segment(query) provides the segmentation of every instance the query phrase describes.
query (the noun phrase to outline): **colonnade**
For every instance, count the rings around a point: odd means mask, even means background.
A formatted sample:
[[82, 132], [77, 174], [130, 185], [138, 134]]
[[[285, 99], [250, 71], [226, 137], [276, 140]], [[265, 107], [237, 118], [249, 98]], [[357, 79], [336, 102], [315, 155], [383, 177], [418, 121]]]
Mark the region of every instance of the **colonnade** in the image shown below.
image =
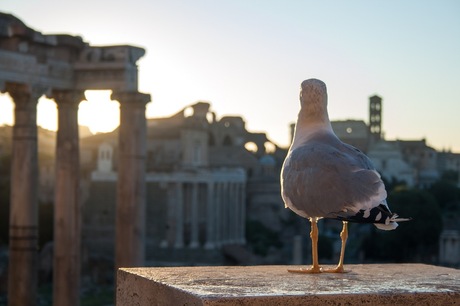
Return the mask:
[[214, 249], [226, 244], [245, 244], [245, 181], [221, 181], [215, 180], [204, 182], [185, 182], [181, 181], [169, 183], [168, 212], [168, 231], [166, 235], [166, 240], [162, 242], [162, 247], [185, 248], [183, 247], [194, 248], [202, 247], [206, 249]]
[[[15, 103], [12, 148], [10, 217], [9, 228], [9, 262], [8, 299], [9, 305], [35, 305], [37, 297], [38, 255], [38, 164], [36, 110], [38, 99], [46, 92], [46, 88], [24, 84], [8, 83], [5, 88]], [[79, 305], [81, 237], [81, 203], [79, 197], [79, 160], [78, 105], [84, 98], [84, 92], [80, 90], [53, 90], [47, 94], [54, 99], [58, 107], [58, 124], [56, 154], [56, 175], [54, 215], [53, 305]], [[119, 146], [116, 231], [116, 267], [125, 266], [141, 266], [144, 261], [145, 223], [145, 141], [146, 131], [145, 106], [150, 100], [150, 95], [136, 92], [116, 92], [111, 96], [120, 103]]]

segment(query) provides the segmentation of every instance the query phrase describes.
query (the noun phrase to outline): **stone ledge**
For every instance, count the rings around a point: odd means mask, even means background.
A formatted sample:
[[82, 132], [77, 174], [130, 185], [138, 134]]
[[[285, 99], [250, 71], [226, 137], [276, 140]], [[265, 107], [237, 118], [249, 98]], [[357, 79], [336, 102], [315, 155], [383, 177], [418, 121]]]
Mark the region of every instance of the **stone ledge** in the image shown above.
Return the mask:
[[292, 274], [287, 272], [288, 266], [223, 266], [156, 268], [123, 268], [118, 270], [117, 299], [117, 306], [134, 305], [146, 306], [151, 305], [259, 305], [267, 306], [276, 305], [406, 305], [460, 305], [460, 270], [420, 264], [373, 264], [371, 265], [345, 265], [349, 273], [339, 274]]

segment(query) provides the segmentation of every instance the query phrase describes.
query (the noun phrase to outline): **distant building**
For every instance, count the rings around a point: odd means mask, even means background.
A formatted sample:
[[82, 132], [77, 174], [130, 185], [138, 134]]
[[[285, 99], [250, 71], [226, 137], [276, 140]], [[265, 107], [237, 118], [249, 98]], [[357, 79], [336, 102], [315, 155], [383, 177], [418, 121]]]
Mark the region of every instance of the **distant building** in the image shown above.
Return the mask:
[[371, 134], [369, 128], [364, 121], [360, 120], [346, 120], [344, 121], [332, 121], [331, 124], [333, 129], [335, 133], [342, 141], [355, 147], [359, 149], [364, 152], [368, 151], [371, 140]]
[[[405, 181], [408, 186], [426, 187], [430, 185], [438, 179], [442, 170], [439, 166], [436, 150], [427, 145], [425, 139], [417, 140], [394, 140], [390, 141], [383, 138], [382, 125], [382, 101], [381, 97], [375, 95], [369, 98], [369, 125], [361, 120], [332, 121], [331, 123], [334, 131], [341, 140], [356, 147], [368, 155], [373, 162], [379, 172], [388, 180]], [[455, 158], [449, 157], [445, 157], [442, 165], [452, 168]]]
[[404, 159], [409, 165], [413, 167], [416, 172], [415, 181], [417, 187], [428, 187], [441, 177], [437, 165], [437, 151], [427, 145], [425, 139], [420, 140], [398, 140], [394, 141], [400, 146]]
[[[272, 194], [276, 196], [276, 206], [282, 208], [282, 203], [279, 193], [279, 172], [280, 162], [284, 157], [276, 157], [277, 146], [269, 141], [265, 134], [248, 132], [245, 128], [245, 123], [241, 117], [224, 117], [217, 121], [215, 114], [209, 111], [210, 103], [198, 102], [167, 118], [148, 119], [146, 151], [147, 149], [147, 209], [146, 213], [147, 235], [147, 261], [158, 262], [219, 261], [222, 247], [228, 245], [245, 245], [245, 230], [247, 207], [255, 199], [253, 193], [247, 200], [247, 191], [254, 177], [265, 177], [274, 180]], [[117, 156], [117, 130], [111, 133], [95, 135], [82, 140], [81, 144], [83, 172], [87, 174], [89, 190], [84, 206], [83, 243], [89, 254], [110, 257], [113, 253], [115, 206], [115, 187], [117, 176], [114, 160]], [[268, 155], [265, 148], [268, 142], [276, 150]], [[252, 145], [252, 152], [245, 148], [248, 144]], [[261, 193], [267, 192], [267, 188], [262, 188]], [[182, 252], [167, 252], [174, 249]]]
[[437, 153], [437, 167], [440, 173], [442, 174], [448, 172], [452, 172], [452, 173], [457, 175], [457, 186], [460, 187], [460, 153], [454, 153], [450, 151], [443, 151]]
[[[146, 166], [147, 199], [146, 222], [146, 258], [149, 263], [222, 263], [227, 247], [245, 244], [245, 226], [248, 221], [256, 221], [271, 230], [282, 234], [286, 232], [286, 225], [292, 212], [284, 207], [280, 194], [279, 173], [288, 148], [280, 148], [263, 133], [254, 133], [247, 131], [243, 118], [236, 116], [225, 116], [219, 119], [206, 102], [198, 102], [183, 109], [171, 117], [147, 119]], [[382, 133], [381, 98], [372, 96], [369, 103], [371, 125], [361, 120], [332, 121], [332, 127], [339, 138], [365, 152], [386, 180], [404, 181], [408, 186], [424, 187], [434, 183], [444, 171], [460, 172], [460, 154], [449, 152], [437, 152], [426, 144], [426, 140], [385, 140]], [[81, 197], [83, 205], [83, 246], [87, 261], [103, 258], [108, 261], [113, 260], [115, 235], [115, 217], [118, 146], [118, 129], [110, 133], [98, 134], [82, 138], [80, 143], [81, 177]], [[55, 133], [39, 128], [39, 193], [41, 202], [52, 202], [54, 198], [54, 175]], [[4, 125], [0, 130], [0, 157], [11, 153], [12, 128]], [[452, 236], [444, 236], [444, 253]]]
[[368, 157], [372, 160], [378, 172], [389, 182], [395, 180], [399, 182], [403, 181], [410, 187], [415, 186], [416, 173], [415, 169], [405, 161], [399, 144], [395, 142], [383, 141], [379, 141], [372, 144], [367, 153]]
[[369, 130], [373, 141], [379, 141], [382, 137], [382, 98], [376, 95], [369, 97]]

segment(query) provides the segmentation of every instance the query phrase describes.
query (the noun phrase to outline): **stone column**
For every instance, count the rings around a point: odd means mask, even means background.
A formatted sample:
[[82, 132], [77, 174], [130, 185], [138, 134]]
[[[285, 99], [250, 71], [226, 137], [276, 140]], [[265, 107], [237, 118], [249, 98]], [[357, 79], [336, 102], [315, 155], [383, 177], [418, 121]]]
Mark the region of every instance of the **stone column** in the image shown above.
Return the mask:
[[223, 244], [228, 244], [229, 240], [229, 189], [229, 185], [228, 181], [226, 181], [222, 183], [223, 185], [222, 191], [223, 195], [222, 202], [221, 208], [222, 207], [221, 213], [222, 212], [221, 216], [222, 224], [222, 240]]
[[9, 231], [9, 257], [8, 302], [9, 306], [22, 306], [37, 305], [38, 248], [38, 195], [37, 191], [38, 179], [37, 140], [36, 109], [38, 98], [43, 94], [42, 90], [19, 84], [10, 84], [6, 89], [14, 101], [15, 107], [15, 123], [13, 129], [11, 172], [11, 189]]
[[54, 251], [53, 274], [53, 305], [79, 305], [80, 295], [81, 220], [82, 210], [79, 195], [79, 182], [80, 178], [79, 155], [78, 104], [85, 99], [83, 91], [64, 90], [66, 91], [53, 91], [52, 96], [57, 103], [58, 111], [58, 129], [57, 134], [56, 157], [55, 199], [54, 208]]
[[238, 183], [236, 182], [232, 182], [231, 185], [231, 242], [235, 244], [238, 243], [238, 239], [239, 217], [239, 211], [240, 209], [239, 204], [238, 187]]
[[199, 187], [198, 183], [194, 182], [191, 185], [191, 235], [190, 248], [197, 248], [199, 245], [199, 231], [198, 233], [199, 227], [198, 229], [199, 218], [198, 209], [199, 211], [198, 202], [198, 187]]
[[206, 206], [206, 238], [205, 249], [215, 249], [215, 242], [216, 226], [215, 228], [216, 221], [215, 206], [216, 202], [214, 200], [215, 196], [214, 195], [214, 182], [212, 181], [207, 183]]
[[243, 208], [242, 206], [241, 199], [241, 193], [242, 191], [240, 182], [235, 182], [235, 189], [236, 199], [235, 203], [236, 207], [235, 212], [236, 210], [236, 220], [235, 239], [235, 243], [241, 244], [241, 231], [242, 225], [241, 212]]
[[240, 233], [240, 243], [245, 245], [246, 241], [246, 213], [246, 188], [245, 190], [246, 185], [245, 182], [241, 182], [243, 183], [240, 183], [240, 203], [241, 207], [240, 211], [240, 215], [239, 217], [241, 222]]
[[167, 182], [167, 212], [166, 229], [164, 239], [160, 243], [160, 248], [166, 248], [173, 245], [174, 241], [175, 219], [175, 210], [176, 212], [175, 203], [176, 203], [175, 198], [176, 193], [174, 184]]
[[183, 247], [184, 243], [183, 235], [184, 233], [184, 218], [183, 214], [184, 214], [183, 191], [183, 187], [181, 182], [177, 182], [176, 184], [175, 182], [176, 196], [175, 219], [175, 238], [174, 247], [179, 249]]
[[115, 268], [126, 267], [143, 266], [145, 257], [145, 230], [146, 198], [145, 187], [146, 135], [146, 126], [145, 109], [146, 105], [150, 100], [150, 95], [137, 92], [116, 92], [112, 94], [112, 99], [120, 102], [120, 125], [118, 130], [119, 134], [118, 155], [118, 174], [117, 189], [115, 249]]
[[222, 183], [218, 182], [216, 182], [215, 191], [215, 221], [215, 241], [217, 246], [221, 246], [222, 244], [222, 217], [221, 219], [222, 211]]

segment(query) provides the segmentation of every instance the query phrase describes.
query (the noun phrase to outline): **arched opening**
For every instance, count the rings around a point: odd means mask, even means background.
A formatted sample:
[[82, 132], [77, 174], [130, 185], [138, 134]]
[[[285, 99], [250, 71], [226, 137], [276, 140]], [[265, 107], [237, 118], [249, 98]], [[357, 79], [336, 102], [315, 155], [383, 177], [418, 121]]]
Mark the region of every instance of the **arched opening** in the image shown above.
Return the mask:
[[190, 107], [186, 107], [183, 112], [184, 116], [185, 117], [189, 117], [193, 116], [194, 112], [193, 107], [189, 106]]
[[276, 145], [271, 142], [268, 141], [264, 143], [265, 151], [266, 154], [271, 154], [275, 152], [276, 150]]
[[248, 151], [253, 153], [257, 153], [258, 149], [257, 145], [253, 142], [247, 142], [244, 146], [247, 151], [248, 149]]

